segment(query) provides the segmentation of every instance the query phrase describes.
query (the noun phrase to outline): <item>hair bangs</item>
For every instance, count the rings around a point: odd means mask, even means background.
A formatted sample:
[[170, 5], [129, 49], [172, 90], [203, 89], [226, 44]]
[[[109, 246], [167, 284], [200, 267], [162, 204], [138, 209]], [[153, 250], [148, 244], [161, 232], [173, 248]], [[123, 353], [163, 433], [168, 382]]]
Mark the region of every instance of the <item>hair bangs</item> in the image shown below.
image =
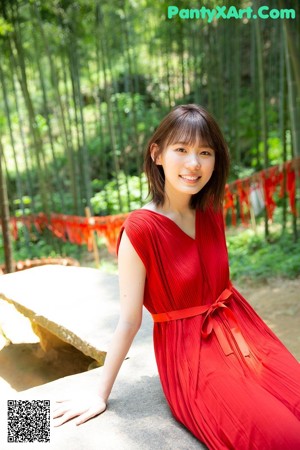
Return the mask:
[[188, 114], [178, 117], [172, 128], [169, 133], [166, 140], [163, 144], [164, 147], [177, 143], [183, 143], [190, 146], [195, 146], [199, 147], [205, 145], [213, 148], [214, 146], [210, 131], [207, 123], [205, 119], [199, 114], [191, 112], [188, 112]]

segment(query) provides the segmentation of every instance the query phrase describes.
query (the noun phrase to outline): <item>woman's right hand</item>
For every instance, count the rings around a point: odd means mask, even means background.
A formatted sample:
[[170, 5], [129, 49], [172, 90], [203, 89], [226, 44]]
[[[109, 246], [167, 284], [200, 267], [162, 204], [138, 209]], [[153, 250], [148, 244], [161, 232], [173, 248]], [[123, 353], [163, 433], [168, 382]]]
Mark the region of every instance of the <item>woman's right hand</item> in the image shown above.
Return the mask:
[[72, 399], [57, 401], [55, 406], [53, 415], [54, 421], [54, 426], [58, 427], [70, 420], [76, 418], [75, 424], [79, 425], [96, 416], [106, 411], [107, 401], [119, 370], [128, 352], [132, 342], [141, 324], [145, 282], [146, 276], [146, 270], [144, 265], [125, 232], [124, 230], [118, 254], [119, 270], [120, 298], [120, 318], [107, 353], [102, 371], [101, 382], [98, 387], [80, 396], [76, 396]]
[[68, 400], [60, 400], [56, 401], [56, 406], [54, 410], [53, 417], [55, 419], [54, 426], [57, 427], [74, 418], [77, 417], [75, 424], [80, 425], [90, 419], [102, 413], [106, 410], [106, 402], [100, 397], [96, 395], [88, 396], [78, 397]]

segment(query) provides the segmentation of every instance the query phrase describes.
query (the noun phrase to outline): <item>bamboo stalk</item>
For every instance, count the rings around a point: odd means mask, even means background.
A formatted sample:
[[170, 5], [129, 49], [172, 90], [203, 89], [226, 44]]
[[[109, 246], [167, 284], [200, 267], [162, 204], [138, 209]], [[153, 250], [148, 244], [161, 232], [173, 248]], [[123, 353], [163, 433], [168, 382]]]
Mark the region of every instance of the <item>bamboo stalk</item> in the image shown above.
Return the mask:
[[[94, 257], [96, 268], [99, 268], [100, 266], [100, 260], [99, 251], [97, 245], [96, 238], [94, 230], [92, 233], [92, 244]], [[91, 212], [89, 207], [85, 207], [85, 214], [86, 216], [89, 220], [90, 222], [91, 216]]]
[[14, 272], [14, 264], [13, 259], [11, 239], [10, 230], [10, 220], [8, 202], [7, 192], [6, 181], [2, 166], [3, 146], [2, 147], [1, 136], [0, 139], [0, 207], [1, 219], [3, 242], [5, 259], [6, 273]]

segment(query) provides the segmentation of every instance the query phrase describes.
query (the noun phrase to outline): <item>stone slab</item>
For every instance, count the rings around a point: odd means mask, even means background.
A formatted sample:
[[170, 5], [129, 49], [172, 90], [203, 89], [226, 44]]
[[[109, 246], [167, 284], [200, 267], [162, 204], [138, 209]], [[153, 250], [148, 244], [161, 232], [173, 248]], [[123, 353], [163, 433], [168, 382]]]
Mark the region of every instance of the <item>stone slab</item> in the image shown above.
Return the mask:
[[63, 341], [74, 346], [88, 356], [101, 361], [103, 354], [107, 349], [109, 337], [117, 324], [119, 313], [119, 292], [117, 275], [108, 274], [95, 269], [80, 267], [68, 267], [57, 265], [47, 265], [0, 276], [0, 298], [5, 300], [14, 305], [16, 309], [30, 319], [33, 325], [33, 329], [41, 327], [56, 336]]

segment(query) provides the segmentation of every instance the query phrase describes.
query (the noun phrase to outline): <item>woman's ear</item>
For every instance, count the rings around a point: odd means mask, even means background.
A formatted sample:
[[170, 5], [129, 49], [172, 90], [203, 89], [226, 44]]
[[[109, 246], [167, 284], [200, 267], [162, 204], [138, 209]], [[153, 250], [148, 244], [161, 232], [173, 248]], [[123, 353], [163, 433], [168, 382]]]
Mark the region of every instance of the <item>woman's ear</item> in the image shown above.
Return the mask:
[[153, 160], [156, 165], [161, 165], [161, 155], [156, 156], [159, 149], [158, 145], [155, 143], [153, 143], [150, 148], [150, 152], [152, 160]]

